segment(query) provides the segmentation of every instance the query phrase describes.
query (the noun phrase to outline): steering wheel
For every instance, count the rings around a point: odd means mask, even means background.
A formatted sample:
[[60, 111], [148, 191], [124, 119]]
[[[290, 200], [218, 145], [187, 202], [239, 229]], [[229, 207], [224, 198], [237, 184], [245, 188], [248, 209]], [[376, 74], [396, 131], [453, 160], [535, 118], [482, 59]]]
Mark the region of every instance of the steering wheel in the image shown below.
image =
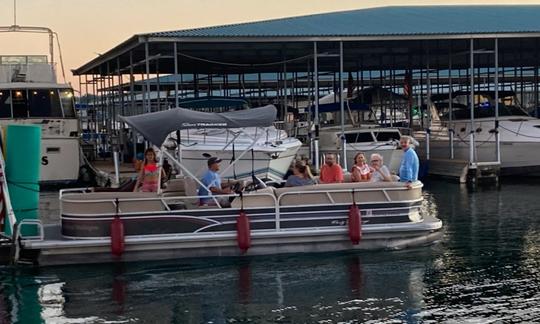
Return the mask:
[[249, 184], [244, 187], [244, 190], [247, 192], [254, 191], [260, 189], [266, 188], [267, 186], [262, 180], [254, 176], [252, 180]]
[[239, 183], [235, 183], [231, 188], [231, 191], [235, 193], [239, 193], [243, 191], [246, 188], [242, 188], [242, 187], [241, 183], [237, 182]]

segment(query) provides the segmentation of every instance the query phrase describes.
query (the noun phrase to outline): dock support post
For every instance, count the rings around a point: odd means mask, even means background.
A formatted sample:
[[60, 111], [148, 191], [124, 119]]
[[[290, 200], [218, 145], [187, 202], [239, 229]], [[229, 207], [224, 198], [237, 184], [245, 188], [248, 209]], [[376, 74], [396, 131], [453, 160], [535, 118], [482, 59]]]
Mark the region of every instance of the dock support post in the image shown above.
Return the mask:
[[469, 137], [470, 135], [469, 142], [469, 162], [471, 166], [474, 165], [475, 161], [474, 153], [475, 147], [475, 140], [474, 117], [474, 94], [475, 96], [474, 87], [474, 40], [472, 37], [470, 40], [470, 98], [469, 102], [470, 108], [470, 124]]
[[346, 170], [348, 169], [347, 164], [347, 151], [346, 147], [347, 143], [345, 135], [345, 118], [344, 105], [343, 88], [344, 84], [343, 79], [343, 69], [344, 71], [343, 62], [343, 41], [340, 41], [340, 56], [339, 54], [340, 60], [340, 74], [339, 79], [340, 85], [339, 90], [340, 88], [340, 111], [341, 129], [342, 151], [343, 158], [342, 159], [342, 167]]
[[453, 101], [452, 95], [453, 91], [452, 76], [452, 49], [450, 49], [449, 58], [449, 66], [448, 70], [449, 76], [449, 99], [448, 97], [449, 103], [449, 122], [447, 126], [449, 135], [449, 139], [450, 143], [449, 142], [450, 154], [450, 159], [454, 159], [454, 134], [455, 132], [453, 122], [453, 110], [452, 99]]
[[500, 145], [499, 122], [499, 81], [498, 76], [499, 72], [498, 57], [498, 38], [495, 38], [494, 50], [495, 72], [494, 80], [495, 92], [495, 125], [494, 125], [496, 144], [496, 160], [499, 165], [501, 162]]
[[315, 170], [318, 172], [320, 166], [319, 163], [319, 103], [319, 94], [318, 71], [318, 55], [317, 42], [314, 42], [314, 107], [315, 105], [314, 114], [314, 124], [315, 128], [314, 141], [314, 157], [313, 155]]

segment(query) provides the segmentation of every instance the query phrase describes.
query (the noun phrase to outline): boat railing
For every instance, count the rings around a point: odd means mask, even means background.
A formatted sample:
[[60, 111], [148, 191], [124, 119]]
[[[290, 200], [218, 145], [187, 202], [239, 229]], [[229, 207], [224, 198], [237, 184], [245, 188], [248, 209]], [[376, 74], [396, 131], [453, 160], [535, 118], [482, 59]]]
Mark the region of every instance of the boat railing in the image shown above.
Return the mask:
[[[82, 208], [82, 204], [103, 203], [110, 203], [115, 210], [118, 206], [118, 215], [126, 215], [146, 213], [160, 213], [172, 211], [170, 207], [174, 203], [198, 200], [202, 198], [216, 199], [217, 200], [221, 198], [227, 199], [232, 197], [240, 199], [247, 197], [268, 197], [272, 199], [273, 203], [272, 207], [277, 206], [277, 198], [271, 193], [266, 192], [256, 193], [251, 193], [242, 197], [238, 194], [207, 195], [185, 196], [181, 195], [164, 197], [164, 196], [147, 197], [125, 198], [99, 198], [81, 199], [77, 197], [72, 198], [67, 195], [68, 191], [67, 189], [60, 197], [62, 203], [60, 204], [61, 215], [64, 215], [63, 210], [63, 203], [81, 204]], [[122, 211], [122, 204], [129, 203], [141, 203], [144, 202], [159, 202], [164, 209], [160, 210], [154, 210]], [[200, 208], [209, 209], [226, 209], [227, 207], [221, 206], [219, 203], [215, 205], [199, 206], [191, 210]], [[71, 189], [68, 192], [74, 194], [79, 193], [83, 194], [87, 193], [91, 193], [91, 191], [87, 191]], [[111, 210], [111, 211], [98, 214], [102, 215], [116, 215], [115, 211]], [[92, 213], [78, 213], [78, 215], [92, 215]], [[255, 206], [249, 205], [249, 209]], [[71, 215], [76, 215], [73, 213], [68, 213]], [[84, 211], [84, 208], [79, 209]], [[187, 209], [179, 209], [182, 210], [189, 210]]]
[[[24, 219], [17, 223], [15, 236], [16, 238], [20, 238], [26, 240], [36, 240], [43, 241], [45, 236], [42, 222], [38, 219]], [[37, 227], [38, 233], [37, 235], [22, 235], [21, 231], [24, 226], [26, 226]]]
[[[347, 188], [343, 189], [333, 188], [321, 188], [311, 187], [307, 190], [303, 187], [293, 187], [274, 190], [246, 193], [242, 195], [236, 194], [195, 196], [188, 196], [180, 195], [176, 196], [132, 197], [114, 197], [114, 193], [104, 193], [113, 196], [107, 197], [92, 197], [86, 189], [71, 189], [61, 192], [61, 202], [60, 207], [61, 215], [70, 216], [116, 215], [159, 214], [203, 209], [212, 210], [237, 210], [243, 207], [247, 209], [257, 209], [270, 208], [274, 210], [275, 215], [276, 229], [280, 230], [280, 215], [283, 208], [324, 205], [343, 205], [352, 204], [352, 194], [357, 203], [383, 204], [396, 202], [411, 203], [422, 201], [422, 195], [403, 187], [393, 187]], [[227, 199], [234, 198], [231, 204], [232, 209], [223, 206], [218, 203], [199, 207], [198, 202], [201, 198]], [[86, 212], [84, 207], [92, 204], [103, 204], [95, 207]], [[421, 183], [414, 188], [421, 189]], [[65, 204], [69, 204], [66, 213]], [[403, 196], [400, 191], [408, 194]], [[66, 195], [68, 192], [75, 196]]]
[[[354, 189], [340, 189], [318, 190], [310, 190], [306, 191], [300, 190], [290, 191], [284, 192], [279, 195], [278, 200], [279, 205], [282, 205], [282, 201], [288, 196], [295, 195], [324, 194], [325, 194], [331, 204], [341, 203], [336, 201], [331, 194], [335, 193], [337, 194], [341, 193], [350, 194], [352, 199], [352, 194], [359, 194], [367, 192], [382, 192], [386, 200], [384, 201], [374, 201], [369, 203], [373, 203], [396, 202], [390, 196], [388, 192], [391, 191], [400, 191], [409, 190], [406, 188], [356, 188]], [[400, 202], [408, 202], [410, 201], [400, 200]], [[326, 204], [327, 202], [322, 201], [321, 204]], [[309, 205], [313, 205], [311, 202]]]
[[[10, 229], [9, 233], [14, 234], [14, 226], [17, 222], [16, 216], [12, 207], [10, 196], [7, 179], [5, 173], [5, 162], [2, 150], [0, 150], [0, 180], [3, 198], [3, 204], [2, 208], [5, 210], [5, 214], [9, 223], [9, 229]], [[4, 229], [5, 232], [5, 226]], [[4, 222], [5, 224], [5, 219]]]

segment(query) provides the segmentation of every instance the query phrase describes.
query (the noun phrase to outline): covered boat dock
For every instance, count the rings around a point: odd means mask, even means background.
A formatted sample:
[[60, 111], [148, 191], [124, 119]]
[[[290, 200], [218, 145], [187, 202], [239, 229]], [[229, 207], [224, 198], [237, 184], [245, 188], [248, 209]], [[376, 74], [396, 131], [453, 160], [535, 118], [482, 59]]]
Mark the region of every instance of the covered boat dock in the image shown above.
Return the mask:
[[[340, 106], [339, 123], [344, 131], [347, 117], [345, 101], [348, 94], [370, 87], [380, 87], [407, 98], [408, 104], [404, 111], [409, 127], [424, 130], [428, 138], [434, 121], [430, 109], [425, 109], [434, 94], [451, 98], [454, 91], [469, 92], [472, 99], [479, 91], [492, 91], [498, 100], [498, 91], [513, 91], [523, 107], [536, 115], [539, 105], [538, 98], [540, 43], [540, 6], [426, 6], [386, 7], [329, 13], [204, 28], [137, 34], [73, 71], [79, 78], [81, 103], [91, 108], [88, 114], [94, 132], [118, 136], [121, 126], [117, 116], [162, 110], [177, 106], [184, 99], [210, 96], [241, 97], [256, 105], [274, 104], [280, 108], [279, 118], [286, 124], [293, 123], [291, 112], [302, 112], [304, 120], [314, 125], [310, 138], [316, 143], [320, 121], [318, 109], [320, 97], [333, 92]], [[467, 165], [474, 168], [483, 164], [500, 165], [500, 145], [497, 137], [494, 161], [478, 161], [475, 154], [470, 154]], [[394, 116], [398, 104], [392, 99], [387, 104], [388, 116]], [[471, 129], [474, 129], [474, 100], [469, 100]], [[475, 131], [466, 136], [473, 152]], [[498, 137], [498, 124], [494, 121], [494, 134]], [[448, 158], [452, 158], [452, 148], [448, 149]], [[448, 129], [450, 137], [456, 131]], [[422, 116], [415, 121], [415, 113]]]

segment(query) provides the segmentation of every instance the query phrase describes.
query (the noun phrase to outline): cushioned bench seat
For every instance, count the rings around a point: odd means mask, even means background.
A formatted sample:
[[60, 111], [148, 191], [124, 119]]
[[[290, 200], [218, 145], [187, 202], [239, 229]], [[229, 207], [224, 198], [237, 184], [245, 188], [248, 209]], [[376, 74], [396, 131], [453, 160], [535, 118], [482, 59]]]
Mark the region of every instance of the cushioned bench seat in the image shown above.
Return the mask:
[[[114, 203], [115, 199], [133, 199], [158, 198], [157, 194], [152, 192], [91, 192], [89, 193], [68, 193], [63, 195], [60, 202], [61, 206], [62, 214], [86, 214], [90, 215], [97, 214], [113, 214], [117, 211]], [[119, 211], [123, 213], [134, 212], [147, 212], [162, 211], [166, 209], [161, 200], [131, 200], [129, 201], [119, 201]], [[94, 200], [105, 200], [103, 201], [92, 201]]]
[[294, 187], [287, 187], [275, 189], [275, 193], [281, 206], [307, 205], [311, 205], [335, 203], [350, 203], [352, 200], [352, 191], [355, 190], [355, 201], [358, 203], [383, 202], [397, 200], [398, 201], [419, 199], [421, 196], [421, 185], [416, 185], [410, 190], [392, 190], [393, 188], [398, 189], [403, 189], [405, 184], [397, 182], [378, 182], [376, 183], [362, 182], [356, 183], [322, 184]]

